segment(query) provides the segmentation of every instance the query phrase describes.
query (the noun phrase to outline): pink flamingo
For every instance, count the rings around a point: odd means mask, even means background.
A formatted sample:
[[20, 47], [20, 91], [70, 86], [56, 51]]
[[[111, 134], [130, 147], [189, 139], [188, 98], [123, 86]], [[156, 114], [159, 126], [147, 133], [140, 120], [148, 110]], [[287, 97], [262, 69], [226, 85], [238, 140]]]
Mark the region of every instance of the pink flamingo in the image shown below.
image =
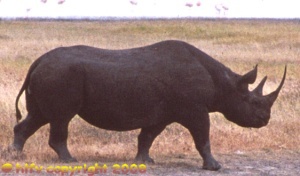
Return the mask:
[[66, 0], [58, 0], [58, 4], [63, 4], [65, 1]]
[[[192, 2], [188, 2], [184, 5], [188, 7], [193, 7], [194, 6], [194, 3]], [[201, 6], [201, 2], [199, 1], [198, 0], [195, 4], [197, 7]]]
[[193, 7], [193, 3], [189, 2], [188, 2], [184, 5], [188, 7]]
[[137, 1], [133, 0], [130, 0], [130, 3], [133, 5], [137, 5], [138, 4]]

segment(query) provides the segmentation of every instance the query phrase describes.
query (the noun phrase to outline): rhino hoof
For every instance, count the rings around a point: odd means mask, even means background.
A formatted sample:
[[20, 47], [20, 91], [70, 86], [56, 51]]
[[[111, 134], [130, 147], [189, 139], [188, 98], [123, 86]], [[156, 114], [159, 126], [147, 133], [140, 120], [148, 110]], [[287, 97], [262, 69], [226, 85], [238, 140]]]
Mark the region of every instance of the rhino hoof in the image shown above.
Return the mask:
[[138, 156], [134, 159], [137, 161], [149, 163], [154, 164], [155, 163], [153, 159], [148, 156], [146, 157]]
[[216, 161], [212, 161], [214, 162], [204, 163], [202, 168], [206, 170], [216, 171], [220, 169], [221, 167], [221, 165]]
[[67, 163], [78, 162], [76, 158], [70, 157], [72, 158], [61, 158], [60, 160], [63, 162]]
[[21, 153], [23, 148], [17, 145], [13, 144], [9, 146], [8, 146], [7, 150], [10, 152], [20, 152]]

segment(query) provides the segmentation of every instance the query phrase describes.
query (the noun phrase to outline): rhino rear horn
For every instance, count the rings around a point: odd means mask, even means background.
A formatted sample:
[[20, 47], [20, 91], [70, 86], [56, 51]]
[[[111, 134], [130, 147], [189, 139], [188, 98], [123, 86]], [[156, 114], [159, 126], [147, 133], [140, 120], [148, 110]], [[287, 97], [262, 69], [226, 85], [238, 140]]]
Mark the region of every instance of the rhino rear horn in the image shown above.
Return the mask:
[[267, 77], [266, 75], [258, 85], [252, 92], [258, 95], [262, 96], [263, 94], [263, 88], [265, 83], [267, 79]]
[[279, 93], [284, 83], [286, 76], [286, 74], [287, 66], [285, 66], [284, 74], [280, 84], [277, 89], [273, 92], [266, 96], [269, 101], [273, 103], [271, 104], [273, 104], [278, 96]]
[[240, 78], [238, 81], [239, 86], [240, 85], [247, 84], [251, 84], [255, 82], [257, 75], [257, 66], [259, 65], [256, 65], [255, 68], [242, 76]]

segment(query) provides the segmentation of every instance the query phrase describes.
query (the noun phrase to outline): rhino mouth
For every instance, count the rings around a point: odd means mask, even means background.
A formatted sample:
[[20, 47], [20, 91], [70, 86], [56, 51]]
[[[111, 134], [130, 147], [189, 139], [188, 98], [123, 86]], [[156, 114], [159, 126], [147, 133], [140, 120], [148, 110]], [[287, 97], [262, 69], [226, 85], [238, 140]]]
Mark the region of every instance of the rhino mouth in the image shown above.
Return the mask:
[[260, 119], [260, 123], [261, 121], [262, 126], [266, 126], [268, 124], [268, 120], [266, 119]]
[[265, 116], [261, 115], [259, 117], [258, 115], [258, 119], [257, 117], [258, 121], [259, 127], [262, 127], [267, 125], [269, 121], [269, 118]]

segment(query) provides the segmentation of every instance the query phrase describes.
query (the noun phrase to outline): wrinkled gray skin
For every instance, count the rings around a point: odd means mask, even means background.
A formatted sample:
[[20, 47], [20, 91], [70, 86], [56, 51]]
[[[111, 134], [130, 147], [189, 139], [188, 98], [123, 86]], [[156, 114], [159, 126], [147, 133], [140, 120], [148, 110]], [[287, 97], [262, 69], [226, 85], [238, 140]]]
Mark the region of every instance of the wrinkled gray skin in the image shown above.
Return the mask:
[[77, 114], [87, 122], [102, 129], [124, 131], [141, 128], [141, 132], [138, 138], [138, 150], [136, 159], [140, 161], [153, 162], [149, 155], [149, 150], [155, 138], [171, 123], [176, 122], [187, 128], [193, 137], [196, 147], [203, 159], [203, 169], [216, 170], [221, 168], [220, 164], [213, 158], [210, 147], [209, 132], [210, 127], [209, 112], [221, 112], [229, 120], [241, 126], [258, 128], [267, 125], [270, 118], [271, 107], [275, 100], [284, 82], [286, 71], [279, 87], [271, 94], [263, 96], [262, 91], [265, 78], [254, 91], [248, 91], [248, 85], [256, 80], [257, 67], [244, 75], [237, 74], [200, 50], [186, 43], [179, 41], [165, 41], [148, 46], [124, 50], [107, 50], [84, 46], [61, 47], [53, 50], [43, 55], [34, 62], [30, 68], [24, 83], [16, 99], [17, 121], [22, 118], [18, 107], [18, 100], [25, 89], [28, 114], [25, 120], [17, 124], [14, 128], [14, 141], [12, 146], [15, 150], [22, 151], [25, 142], [37, 129], [50, 122], [50, 135], [49, 144], [63, 161], [76, 161], [70, 154], [67, 148], [68, 125], [71, 119]]

